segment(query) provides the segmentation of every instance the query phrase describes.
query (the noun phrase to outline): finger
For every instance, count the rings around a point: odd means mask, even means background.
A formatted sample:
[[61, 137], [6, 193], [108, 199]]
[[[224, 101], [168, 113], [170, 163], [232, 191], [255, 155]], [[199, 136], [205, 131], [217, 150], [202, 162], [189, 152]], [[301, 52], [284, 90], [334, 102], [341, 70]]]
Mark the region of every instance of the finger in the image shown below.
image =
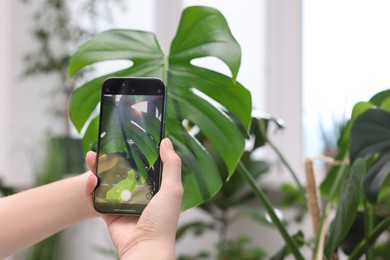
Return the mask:
[[156, 239], [156, 237], [174, 241], [180, 210], [181, 202], [183, 194], [183, 189], [181, 179], [181, 161], [179, 157], [175, 152], [172, 144], [168, 138], [161, 141], [160, 150], [160, 154], [163, 164], [162, 181], [160, 190], [157, 192], [143, 212], [139, 220], [137, 227], [141, 232], [144, 238], [149, 239]]
[[96, 153], [91, 151], [90, 151], [88, 153], [87, 151], [86, 158], [86, 162], [89, 169], [94, 173], [96, 173]]
[[[88, 200], [91, 207], [92, 209], [93, 207], [93, 194], [94, 190], [97, 185], [98, 181], [96, 175], [90, 172], [86, 182], [85, 190], [86, 196]], [[97, 213], [93, 208], [92, 211], [96, 216], [97, 214]]]
[[181, 177], [181, 160], [174, 150], [171, 141], [167, 138], [162, 140], [160, 148], [160, 155], [163, 163], [163, 167], [161, 189], [162, 191], [166, 191], [173, 195], [181, 200], [183, 192], [182, 182]]
[[98, 183], [98, 180], [96, 175], [94, 174], [90, 174], [88, 177], [86, 185], [86, 191], [87, 195], [91, 197]]

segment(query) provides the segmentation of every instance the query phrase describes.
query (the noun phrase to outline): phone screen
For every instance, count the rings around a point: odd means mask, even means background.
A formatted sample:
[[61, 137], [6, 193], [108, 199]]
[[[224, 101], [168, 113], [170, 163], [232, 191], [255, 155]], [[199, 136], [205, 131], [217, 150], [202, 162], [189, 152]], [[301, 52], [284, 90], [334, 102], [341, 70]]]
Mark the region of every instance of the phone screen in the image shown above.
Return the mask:
[[110, 78], [103, 84], [101, 100], [97, 163], [96, 171], [99, 180], [99, 184], [94, 193], [94, 203], [97, 210], [104, 213], [129, 214], [140, 214], [154, 195], [159, 190], [161, 175], [161, 163], [159, 155], [159, 147], [164, 131], [165, 86], [160, 79], [149, 78]]

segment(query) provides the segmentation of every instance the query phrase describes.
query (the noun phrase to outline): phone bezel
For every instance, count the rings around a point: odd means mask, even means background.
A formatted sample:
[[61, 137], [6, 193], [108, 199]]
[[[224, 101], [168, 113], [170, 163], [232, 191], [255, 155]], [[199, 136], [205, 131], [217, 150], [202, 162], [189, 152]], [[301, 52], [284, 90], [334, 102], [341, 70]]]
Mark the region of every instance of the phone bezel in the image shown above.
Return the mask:
[[[162, 95], [163, 98], [161, 122], [160, 141], [165, 137], [165, 128], [166, 118], [165, 114], [166, 108], [166, 101], [167, 91], [165, 83], [161, 79], [148, 77], [112, 77], [106, 79], [103, 83], [101, 91], [101, 101], [104, 95]], [[140, 215], [147, 205], [147, 204], [116, 203], [100, 202], [96, 202], [95, 192], [93, 195], [93, 204], [96, 211], [103, 214]], [[103, 107], [100, 103], [99, 126], [97, 148], [96, 167], [96, 171], [95, 175], [99, 178], [97, 174], [98, 168], [99, 148], [100, 144], [101, 122], [101, 118]], [[160, 156], [158, 157], [159, 165], [158, 174], [159, 182], [158, 189], [160, 188], [161, 182], [162, 164]], [[99, 180], [96, 189], [99, 186], [100, 182]]]

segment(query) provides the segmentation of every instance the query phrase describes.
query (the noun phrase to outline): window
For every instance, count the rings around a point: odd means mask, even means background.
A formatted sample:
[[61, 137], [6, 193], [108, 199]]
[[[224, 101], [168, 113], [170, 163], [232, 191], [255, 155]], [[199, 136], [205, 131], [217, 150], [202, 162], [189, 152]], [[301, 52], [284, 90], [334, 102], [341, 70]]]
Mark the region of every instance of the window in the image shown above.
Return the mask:
[[389, 64], [390, 60], [390, 37], [387, 32], [390, 19], [388, 13], [390, 2], [386, 1], [359, 1], [345, 0], [341, 1], [332, 0], [328, 1], [305, 1], [303, 11], [303, 93], [304, 153], [311, 156], [320, 154], [325, 146], [320, 133], [321, 127], [329, 135], [340, 120], [350, 116], [353, 105], [359, 101], [367, 101], [371, 96], [380, 91], [389, 88], [390, 84]]

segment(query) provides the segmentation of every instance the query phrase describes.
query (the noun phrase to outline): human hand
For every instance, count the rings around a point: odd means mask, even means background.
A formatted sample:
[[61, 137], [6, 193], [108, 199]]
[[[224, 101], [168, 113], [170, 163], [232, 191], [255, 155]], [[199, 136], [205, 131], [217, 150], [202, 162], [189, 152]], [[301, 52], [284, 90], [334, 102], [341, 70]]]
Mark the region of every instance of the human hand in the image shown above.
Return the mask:
[[[109, 233], [121, 259], [175, 259], [175, 238], [177, 225], [180, 212], [180, 207], [183, 193], [183, 189], [181, 181], [181, 160], [174, 150], [171, 141], [167, 138], [161, 141], [160, 150], [160, 155], [163, 163], [163, 167], [161, 188], [151, 200], [140, 217], [117, 215], [101, 215], [108, 227]], [[86, 157], [87, 164], [91, 171], [95, 172], [96, 153], [90, 151]], [[89, 177], [87, 184], [87, 191], [92, 195], [93, 190], [97, 184], [97, 178], [94, 174]]]

